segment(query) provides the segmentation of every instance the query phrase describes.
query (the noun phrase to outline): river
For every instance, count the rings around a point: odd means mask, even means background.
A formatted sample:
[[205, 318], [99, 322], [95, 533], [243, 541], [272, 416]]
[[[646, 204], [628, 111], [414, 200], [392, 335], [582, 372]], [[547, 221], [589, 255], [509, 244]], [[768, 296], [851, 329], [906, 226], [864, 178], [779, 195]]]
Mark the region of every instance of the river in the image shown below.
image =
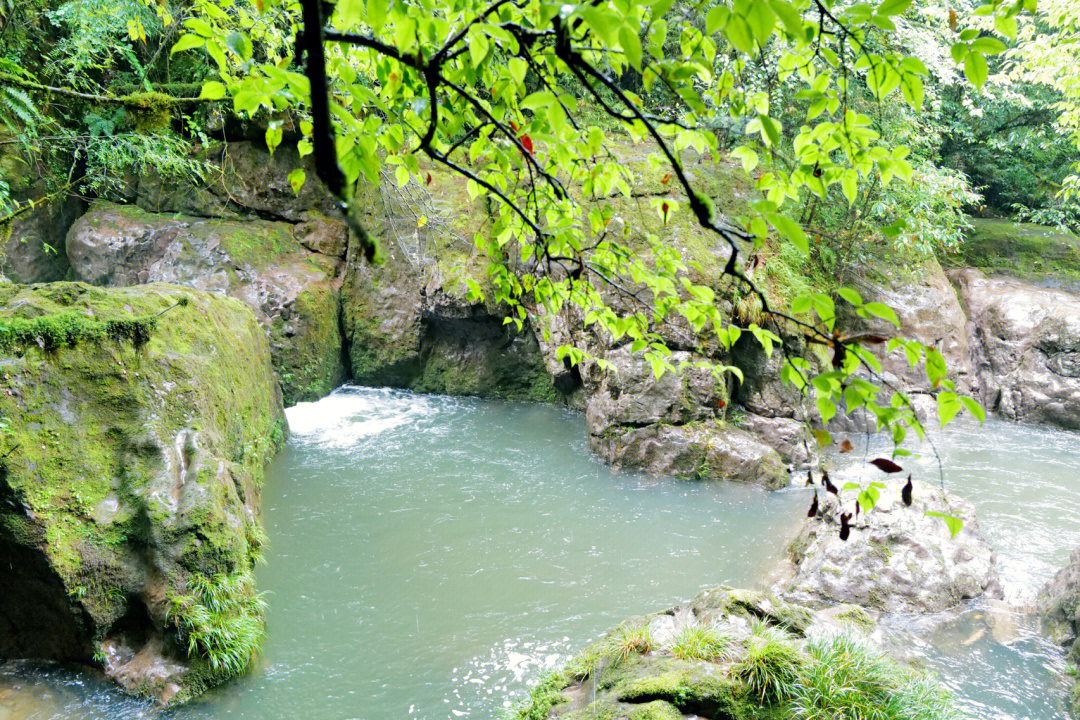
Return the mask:
[[[615, 471], [589, 456], [581, 415], [551, 407], [345, 387], [329, 397], [287, 410], [294, 436], [268, 469], [263, 498], [269, 546], [257, 576], [268, 601], [268, 640], [251, 674], [161, 718], [363, 718], [367, 720], [496, 718], [525, 694], [529, 683], [626, 616], [665, 608], [712, 584], [758, 587], [806, 512], [804, 489], [770, 493], [737, 484], [677, 481]], [[964, 423], [936, 437], [949, 489], [976, 503], [980, 525], [999, 555], [1006, 595], [1016, 602], [1028, 601], [1080, 541], [1080, 445], [1075, 434], [990, 420], [982, 427]], [[943, 624], [897, 618], [885, 631], [905, 638], [912, 656], [933, 670], [956, 692], [964, 709], [980, 720], [1066, 719], [1062, 653], [1040, 637], [1033, 622], [976, 604]], [[155, 717], [154, 709], [124, 696], [88, 674], [62, 668], [0, 663], [0, 719], [98, 720]], [[936, 479], [937, 460], [925, 452], [916, 474]], [[987, 631], [987, 616], [996, 617], [994, 632]]]

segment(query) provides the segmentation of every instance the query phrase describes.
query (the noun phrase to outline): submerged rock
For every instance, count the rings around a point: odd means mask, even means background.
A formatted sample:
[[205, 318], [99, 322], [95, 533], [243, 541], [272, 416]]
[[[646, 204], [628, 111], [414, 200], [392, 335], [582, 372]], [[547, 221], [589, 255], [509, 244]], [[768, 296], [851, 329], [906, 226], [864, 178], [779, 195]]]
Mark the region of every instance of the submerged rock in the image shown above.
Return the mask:
[[[260, 549], [259, 496], [264, 466], [284, 437], [285, 422], [266, 338], [249, 308], [232, 298], [163, 284], [106, 290], [75, 282], [26, 287], [0, 286], [0, 339], [5, 343], [0, 384], [0, 413], [7, 421], [0, 447], [0, 657], [60, 660], [96, 664], [128, 691], [166, 703], [185, 699], [245, 668], [261, 635], [261, 614], [250, 576]], [[211, 595], [220, 611], [218, 627], [203, 626], [200, 618]], [[29, 340], [18, 345], [11, 336], [16, 323], [37, 320]], [[134, 318], [161, 316], [146, 338]], [[98, 328], [96, 338], [85, 334], [85, 327]]]
[[692, 718], [735, 720], [790, 717], [794, 705], [813, 717], [857, 717], [859, 711], [849, 702], [876, 703], [891, 712], [890, 717], [930, 717], [951, 709], [951, 700], [941, 687], [884, 656], [868, 639], [874, 623], [864, 611], [848, 608], [842, 612], [813, 610], [785, 602], [768, 593], [719, 587], [702, 591], [693, 601], [658, 613], [629, 619], [571, 661], [567, 666], [546, 676], [514, 717], [519, 720], [617, 718], [641, 720], [682, 720]]
[[248, 303], [269, 334], [274, 365], [280, 375], [286, 404], [318, 399], [346, 380], [346, 373], [339, 322], [339, 275], [342, 264], [340, 258], [311, 251], [301, 243], [338, 250], [331, 221], [314, 219], [300, 226], [252, 219], [240, 221], [147, 213], [137, 207], [97, 203], [72, 226], [67, 238], [67, 255], [75, 278], [94, 284], [118, 287], [154, 282], [169, 282], [227, 294]]
[[[930, 613], [949, 609], [964, 600], [984, 596], [1001, 597], [998, 569], [992, 550], [979, 531], [973, 505], [923, 482], [914, 482], [912, 506], [901, 503], [901, 489], [906, 480], [888, 480], [874, 509], [851, 520], [850, 535], [846, 541], [840, 538], [840, 513], [854, 513], [857, 491], [840, 491], [840, 500], [818, 487], [820, 503], [818, 515], [808, 520], [789, 548], [788, 577], [777, 584], [776, 591], [791, 601], [810, 604], [849, 603], [884, 612]], [[927, 511], [947, 513], [963, 520], [963, 529], [954, 538], [941, 518], [926, 515]]]
[[1080, 429], [1080, 297], [1060, 291], [1043, 289], [1018, 280], [988, 277], [973, 268], [952, 273], [971, 322], [972, 344], [975, 350], [980, 397], [985, 407], [1009, 419], [1025, 422], [1050, 424], [1069, 429]]

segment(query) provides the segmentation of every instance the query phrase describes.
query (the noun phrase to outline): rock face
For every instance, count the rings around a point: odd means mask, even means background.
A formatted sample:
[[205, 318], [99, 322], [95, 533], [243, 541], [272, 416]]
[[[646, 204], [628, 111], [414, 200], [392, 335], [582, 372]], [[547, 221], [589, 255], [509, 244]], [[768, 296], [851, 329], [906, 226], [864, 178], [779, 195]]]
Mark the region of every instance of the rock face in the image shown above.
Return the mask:
[[[847, 708], [841, 694], [859, 695], [858, 702], [875, 701], [892, 717], [930, 717], [951, 710], [951, 702], [938, 685], [903, 668], [877, 651], [865, 637], [874, 627], [867, 612], [851, 607], [818, 612], [785, 602], [768, 593], [719, 587], [703, 591], [692, 601], [649, 616], [630, 618], [572, 660], [566, 667], [545, 677], [516, 715], [520, 719], [560, 718], [567, 720], [622, 718], [629, 720], [739, 720], [792, 717], [792, 704], [803, 709], [808, 717], [857, 717], [856, 708]], [[847, 667], [873, 668], [870, 673], [850, 672]], [[855, 655], [862, 663], [847, 662]]]
[[[940, 351], [946, 360], [949, 378], [957, 383], [958, 392], [968, 393], [974, 381], [974, 371], [966, 316], [953, 288], [937, 260], [931, 258], [915, 269], [888, 269], [874, 280], [862, 279], [854, 284], [865, 302], [882, 302], [895, 310], [900, 322], [900, 329], [882, 320], [865, 320], [846, 312], [845, 317], [853, 331], [872, 332], [915, 340]], [[886, 354], [882, 345], [871, 347], [882, 362], [882, 368], [888, 378], [912, 389], [928, 389], [929, 383], [922, 362], [912, 369], [901, 349]], [[840, 301], [839, 306], [841, 311], [850, 307]]]
[[[1071, 553], [1068, 564], [1057, 573], [1054, 578], [1041, 589], [1035, 603], [1035, 611], [1042, 618], [1044, 630], [1052, 640], [1069, 649], [1068, 660], [1070, 665], [1075, 666], [1080, 663], [1080, 644], [1076, 643], [1080, 630], [1080, 546]], [[1080, 682], [1074, 679], [1074, 685], [1072, 694], [1074, 711], [1080, 711]]]
[[[8, 421], [0, 474], [0, 657], [52, 659], [96, 664], [130, 692], [167, 702], [185, 699], [224, 679], [227, 673], [211, 666], [204, 644], [189, 658], [182, 629], [211, 584], [230, 609], [223, 622], [231, 632], [243, 624], [256, 644], [262, 619], [249, 580], [261, 543], [258, 502], [264, 464], [283, 439], [286, 425], [265, 335], [248, 307], [232, 298], [166, 285], [107, 290], [73, 282], [27, 287], [0, 285], [0, 326], [6, 328], [0, 412]], [[160, 314], [147, 337], [141, 337], [136, 320]]]
[[[819, 488], [820, 508], [817, 516], [808, 520], [789, 548], [789, 577], [778, 584], [776, 590], [788, 600], [807, 604], [849, 603], [884, 612], [930, 613], [946, 610], [966, 599], [983, 596], [1000, 597], [1001, 592], [994, 553], [979, 532], [972, 505], [919, 481], [913, 484], [913, 504], [909, 507], [900, 502], [903, 480], [888, 480], [875, 508], [852, 522], [848, 540], [839, 538], [841, 509], [853, 514], [857, 491], [840, 491], [840, 500]], [[963, 519], [963, 529], [953, 538], [942, 519], [925, 515], [929, 511], [946, 513]]]
[[[9, 223], [0, 226], [0, 271], [10, 280], [23, 283], [46, 282], [64, 279], [68, 267], [62, 244], [63, 238], [70, 226], [86, 206], [82, 200], [62, 193], [49, 200], [50, 190], [42, 181], [34, 179], [33, 170], [11, 145], [0, 145], [0, 178], [8, 184], [12, 199], [21, 207], [35, 200], [40, 204], [19, 214]], [[0, 141], [11, 138], [0, 128]]]
[[[528, 321], [520, 332], [505, 323], [506, 310], [481, 302], [470, 302], [465, 296], [464, 277], [484, 284], [486, 265], [475, 254], [470, 240], [486, 222], [487, 209], [469, 198], [464, 181], [434, 168], [430, 188], [380, 192], [372, 189], [362, 202], [369, 211], [364, 220], [366, 229], [380, 241], [387, 257], [382, 266], [365, 262], [357, 247], [350, 249], [343, 286], [343, 326], [354, 381], [363, 384], [411, 388], [423, 392], [500, 397], [527, 400], [552, 401], [560, 398]], [[417, 213], [426, 218], [421, 228]]]
[[1024, 422], [1053, 424], [1068, 429], [1080, 429], [1080, 298], [1061, 291], [1043, 289], [1018, 280], [988, 277], [975, 269], [965, 269], [952, 274], [971, 322], [970, 330], [976, 358], [980, 399], [984, 406], [1010, 419]]
[[269, 335], [274, 365], [280, 375], [286, 404], [320, 398], [342, 382], [347, 377], [339, 325], [339, 276], [342, 258], [309, 250], [303, 243], [339, 252], [343, 250], [344, 229], [325, 219], [298, 225], [250, 219], [237, 221], [147, 213], [136, 207], [97, 203], [71, 227], [67, 240], [67, 255], [75, 278], [97, 285], [127, 286], [153, 282], [168, 282], [226, 294], [248, 303]]

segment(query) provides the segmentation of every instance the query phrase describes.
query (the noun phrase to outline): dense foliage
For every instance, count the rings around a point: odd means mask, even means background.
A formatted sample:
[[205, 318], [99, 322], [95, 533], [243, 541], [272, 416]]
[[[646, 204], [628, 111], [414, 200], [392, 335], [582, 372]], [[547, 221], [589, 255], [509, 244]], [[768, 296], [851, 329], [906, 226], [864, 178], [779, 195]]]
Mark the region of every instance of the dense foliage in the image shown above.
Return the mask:
[[[472, 240], [489, 261], [487, 278], [464, 278], [470, 296], [507, 305], [517, 326], [566, 318], [572, 327], [597, 330], [645, 355], [658, 375], [676, 369], [671, 357], [671, 328], [690, 329], [692, 348], [719, 379], [742, 376], [726, 352], [746, 333], [772, 355], [784, 337], [801, 337], [807, 349], [784, 348], [783, 379], [807, 394], [822, 424], [841, 412], [867, 411], [900, 447], [909, 430], [924, 432], [907, 395], [883, 381], [873, 344], [924, 364], [944, 424], [964, 408], [981, 417], [977, 403], [957, 394], [938, 351], [904, 339], [851, 334], [836, 317], [878, 318], [898, 325], [894, 311], [841, 284], [849, 269], [884, 258], [905, 262], [958, 250], [966, 228], [965, 213], [986, 203], [1064, 224], [1074, 215], [1067, 176], [1077, 154], [1060, 134], [1076, 132], [1075, 87], [1051, 73], [1077, 23], [1068, 2], [1047, 2], [1039, 16], [1034, 0], [943, 8], [933, 2], [800, 0], [698, 2], [607, 0], [574, 5], [546, 0], [344, 0], [332, 6], [294, 0], [203, 0], [155, 3], [132, 0], [15, 0], [0, 22], [0, 117], [23, 160], [46, 184], [27, 195], [0, 184], [0, 222], [31, 207], [29, 199], [69, 192], [106, 196], [119, 191], [126, 173], [147, 169], [197, 183], [206, 169], [197, 150], [222, 134], [227, 113], [263, 124], [268, 148], [295, 142], [301, 157], [314, 154], [320, 178], [348, 208], [358, 183], [424, 184], [423, 159], [467, 177], [470, 196], [491, 201], [497, 218]], [[618, 223], [618, 201], [646, 181], [668, 189], [653, 205], [661, 228], [688, 221], [712, 238], [723, 272], [706, 278], [663, 235]], [[737, 159], [756, 191], [744, 214], [728, 216], [699, 188], [691, 165], [703, 157]], [[586, 345], [560, 337], [565, 362], [607, 364]], [[646, 151], [645, 170], [621, 163], [617, 150], [631, 144]], [[769, 255], [769, 277], [783, 277], [780, 291], [753, 277], [754, 263]], [[357, 239], [375, 256], [379, 245], [354, 218]], [[288, 178], [296, 189], [313, 180], [298, 166]], [[875, 488], [867, 486], [863, 501], [872, 506]]]

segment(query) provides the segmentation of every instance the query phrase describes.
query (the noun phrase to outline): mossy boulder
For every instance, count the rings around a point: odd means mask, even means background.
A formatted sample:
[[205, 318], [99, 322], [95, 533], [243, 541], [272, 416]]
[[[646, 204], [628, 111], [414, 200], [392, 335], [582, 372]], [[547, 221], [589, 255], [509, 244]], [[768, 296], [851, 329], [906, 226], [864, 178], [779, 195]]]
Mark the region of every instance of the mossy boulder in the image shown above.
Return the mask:
[[[796, 716], [795, 707], [814, 717], [864, 717], [858, 709], [846, 706], [853, 686], [865, 689], [871, 703], [893, 703], [888, 717], [951, 717], [951, 701], [941, 688], [881, 653], [868, 639], [872, 628], [861, 622], [850, 625], [830, 613], [788, 603], [767, 592], [718, 587], [705, 590], [691, 601], [651, 615], [630, 618], [574, 658], [564, 668], [546, 675], [512, 717], [518, 720], [591, 720], [595, 718], [638, 720], [683, 720], [694, 717], [715, 720], [779, 720]], [[873, 668], [870, 672], [833, 667], [835, 658], [859, 658], [844, 668]], [[906, 689], [918, 690], [905, 698]]]
[[248, 303], [269, 335], [274, 365], [280, 376], [286, 404], [321, 398], [346, 379], [339, 315], [340, 258], [308, 250], [296, 233], [333, 233], [315, 222], [298, 225], [260, 220], [227, 220], [149, 213], [135, 206], [98, 202], [72, 226], [67, 239], [67, 253], [75, 278], [97, 285], [128, 286], [151, 282], [169, 282], [227, 294]]
[[[259, 494], [265, 465], [285, 436], [286, 425], [266, 337], [248, 306], [225, 296], [161, 284], [106, 290], [78, 282], [30, 286], [0, 285], [0, 414], [5, 422], [0, 445], [0, 657], [53, 659], [98, 665], [128, 691], [166, 703], [184, 700], [236, 672], [215, 665], [201, 644], [191, 656], [179, 636], [173, 600], [192, 594], [194, 585], [216, 578], [240, 579], [222, 590], [226, 602], [247, 608], [254, 599], [249, 577], [260, 548]], [[258, 640], [260, 613], [244, 611], [252, 641]]]
[[972, 228], [967, 234], [959, 257], [948, 257], [943, 259], [944, 264], [975, 267], [991, 275], [1009, 275], [1042, 287], [1062, 289], [1072, 292], [1080, 292], [1080, 237], [1056, 228], [1029, 223], [1017, 223], [1009, 220], [971, 218]]

